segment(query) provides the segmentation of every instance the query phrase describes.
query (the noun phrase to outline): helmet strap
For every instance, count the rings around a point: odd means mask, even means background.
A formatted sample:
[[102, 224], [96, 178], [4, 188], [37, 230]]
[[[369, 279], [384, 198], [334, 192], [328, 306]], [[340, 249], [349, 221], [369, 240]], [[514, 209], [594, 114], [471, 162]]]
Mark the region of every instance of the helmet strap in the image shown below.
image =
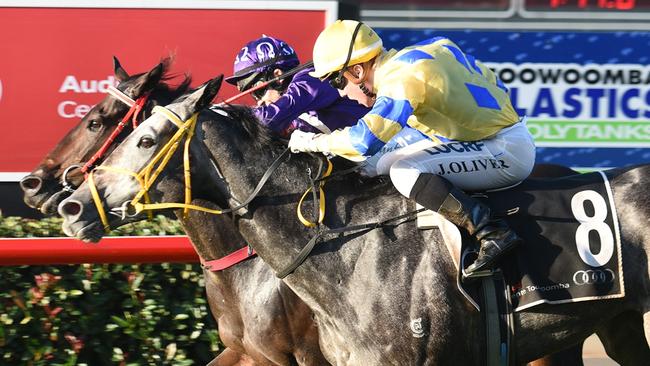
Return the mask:
[[351, 82], [357, 85], [359, 89], [363, 92], [363, 94], [371, 98], [376, 97], [376, 94], [371, 91], [366, 87], [364, 83], [368, 78], [368, 72], [373, 68], [368, 66], [369, 62], [361, 64], [357, 64], [362, 67], [362, 75], [355, 75], [348, 71], [356, 80]]
[[358, 83], [360, 84], [357, 84], [359, 88], [363, 93], [365, 95], [371, 98], [375, 98], [376, 96], [376, 94], [371, 92], [363, 83]]
[[352, 53], [354, 48], [354, 44], [357, 35], [363, 23], [359, 21], [352, 34], [346, 59], [341, 69], [339, 70], [334, 78], [334, 85], [344, 85], [344, 73], [346, 70], [351, 59]]

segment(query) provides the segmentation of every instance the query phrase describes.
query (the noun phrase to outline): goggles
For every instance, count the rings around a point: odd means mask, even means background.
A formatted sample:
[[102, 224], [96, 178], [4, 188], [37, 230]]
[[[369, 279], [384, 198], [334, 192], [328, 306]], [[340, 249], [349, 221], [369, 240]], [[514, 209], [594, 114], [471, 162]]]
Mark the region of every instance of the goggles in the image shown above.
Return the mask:
[[344, 69], [341, 70], [330, 75], [326, 78], [326, 79], [331, 86], [336, 89], [343, 90], [347, 84], [348, 82], [347, 78], [344, 77]]
[[[270, 88], [270, 84], [265, 87], [255, 90], [251, 92], [251, 96], [257, 101], [261, 100], [265, 94], [268, 89]], [[253, 87], [266, 82], [265, 80], [261, 80], [252, 85], [252, 87]]]
[[[261, 73], [255, 73], [248, 77], [237, 82], [237, 86], [240, 91], [244, 91], [255, 87], [261, 84], [265, 83], [274, 78], [271, 69]], [[273, 82], [262, 88], [250, 92], [251, 96], [257, 101], [261, 100], [264, 95], [268, 89], [282, 90], [284, 86], [282, 82]]]

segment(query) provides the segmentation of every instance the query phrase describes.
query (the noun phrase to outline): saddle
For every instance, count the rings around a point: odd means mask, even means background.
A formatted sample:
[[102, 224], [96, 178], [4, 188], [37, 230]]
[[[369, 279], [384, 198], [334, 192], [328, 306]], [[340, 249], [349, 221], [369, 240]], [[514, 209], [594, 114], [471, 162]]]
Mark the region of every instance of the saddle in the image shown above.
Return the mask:
[[[487, 203], [495, 216], [502, 216], [525, 242], [502, 262], [501, 266], [515, 312], [545, 303], [552, 304], [623, 297], [625, 295], [620, 246], [619, 226], [608, 177], [603, 171], [552, 179], [528, 179], [516, 187], [502, 191], [478, 192], [471, 195]], [[435, 212], [425, 211], [418, 216], [418, 227], [422, 229], [438, 227], [456, 267], [461, 272], [471, 255], [471, 250], [463, 247], [464, 237], [454, 225]]]
[[519, 311], [543, 304], [552, 304], [613, 298], [625, 296], [618, 222], [608, 176], [602, 172], [552, 179], [530, 179], [513, 188], [501, 191], [473, 193], [473, 197], [481, 200], [491, 207], [492, 215], [503, 217], [525, 242], [503, 260], [500, 268], [485, 274], [481, 281], [469, 283], [462, 281], [463, 269], [469, 265], [473, 246], [468, 245], [469, 237], [442, 216], [432, 211], [419, 212], [417, 220], [418, 228], [425, 229], [437, 227], [440, 231], [458, 272], [457, 283], [459, 290], [474, 307], [483, 314], [486, 339], [486, 364], [490, 366], [513, 364], [513, 355], [510, 349], [514, 335], [513, 311]]

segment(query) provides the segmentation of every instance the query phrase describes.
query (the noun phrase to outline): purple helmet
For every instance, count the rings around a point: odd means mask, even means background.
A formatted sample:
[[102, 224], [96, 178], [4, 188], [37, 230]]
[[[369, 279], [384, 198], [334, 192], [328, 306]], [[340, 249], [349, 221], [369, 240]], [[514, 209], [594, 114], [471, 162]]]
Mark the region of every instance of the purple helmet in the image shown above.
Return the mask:
[[264, 35], [260, 38], [252, 41], [248, 43], [240, 50], [235, 59], [233, 70], [233, 75], [225, 79], [230, 84], [237, 85], [240, 80], [247, 79], [254, 75], [268, 72], [278, 68], [284, 71], [294, 68], [299, 65], [299, 60], [294, 49], [285, 42], [276, 38]]

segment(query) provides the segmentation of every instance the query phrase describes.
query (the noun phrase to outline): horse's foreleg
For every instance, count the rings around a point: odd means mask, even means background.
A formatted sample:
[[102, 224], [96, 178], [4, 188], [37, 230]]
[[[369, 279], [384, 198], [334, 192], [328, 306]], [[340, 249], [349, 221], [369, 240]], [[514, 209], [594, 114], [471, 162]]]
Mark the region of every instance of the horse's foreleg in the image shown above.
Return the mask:
[[639, 365], [646, 364], [650, 358], [650, 350], [646, 338], [648, 329], [648, 316], [646, 313], [642, 326], [642, 316], [637, 312], [633, 311], [629, 311], [619, 315], [607, 322], [605, 326], [597, 331], [597, 333], [606, 351], [607, 355], [617, 362], [622, 365]]

